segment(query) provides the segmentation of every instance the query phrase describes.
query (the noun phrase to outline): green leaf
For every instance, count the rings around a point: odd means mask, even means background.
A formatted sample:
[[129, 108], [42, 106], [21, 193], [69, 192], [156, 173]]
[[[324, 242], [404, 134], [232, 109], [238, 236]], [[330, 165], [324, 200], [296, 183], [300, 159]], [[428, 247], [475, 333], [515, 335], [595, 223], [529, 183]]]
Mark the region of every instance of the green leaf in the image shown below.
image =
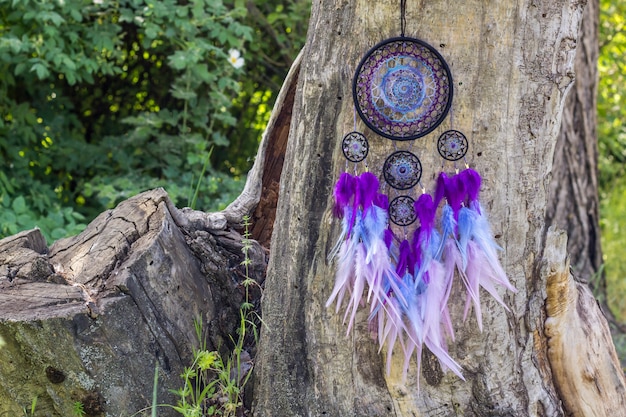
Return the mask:
[[76, 77], [74, 73], [72, 72], [69, 72], [65, 73], [65, 75], [66, 79], [68, 83], [68, 84], [72, 86], [76, 84]]
[[40, 20], [44, 22], [50, 22], [56, 26], [60, 26], [61, 24], [65, 23], [65, 19], [60, 15], [57, 13], [53, 11], [43, 11], [37, 15], [38, 20]]
[[24, 62], [20, 62], [15, 66], [14, 73], [15, 76], [19, 76], [23, 73], [26, 68], [26, 63]]
[[17, 224], [18, 224], [24, 228], [25, 228], [29, 229], [34, 227], [35, 226], [35, 222], [31, 215], [28, 213], [24, 213], [17, 216]]
[[186, 68], [188, 63], [188, 56], [185, 52], [181, 51], [176, 51], [174, 54], [168, 57], [169, 66], [177, 70], [181, 70]]
[[184, 100], [191, 100], [197, 97], [197, 93], [195, 91], [191, 90], [185, 90], [177, 88], [173, 88], [171, 91], [172, 95], [176, 98]]
[[0, 224], [16, 224], [17, 222], [17, 217], [16, 217], [14, 212], [7, 210], [3, 210], [2, 214], [0, 217]]
[[48, 77], [50, 73], [49, 71], [44, 64], [43, 64], [39, 62], [33, 65], [30, 70], [32, 72], [34, 71], [39, 79], [42, 80]]
[[83, 18], [82, 12], [81, 14], [78, 9], [74, 8], [71, 8], [70, 11], [70, 16], [77, 22], [82, 22]]
[[15, 190], [13, 186], [4, 172], [0, 171], [0, 185], [10, 194], [14, 194]]
[[18, 196], [13, 200], [12, 207], [13, 211], [17, 214], [21, 214], [25, 212], [26, 210], [26, 204], [25, 200], [23, 196]]

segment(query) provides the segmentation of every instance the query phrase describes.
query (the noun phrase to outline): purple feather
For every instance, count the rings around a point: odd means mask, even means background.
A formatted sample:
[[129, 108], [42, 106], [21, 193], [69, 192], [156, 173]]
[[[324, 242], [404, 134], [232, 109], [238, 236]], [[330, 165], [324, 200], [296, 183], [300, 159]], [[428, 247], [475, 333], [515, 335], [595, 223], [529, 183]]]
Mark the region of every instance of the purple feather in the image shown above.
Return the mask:
[[405, 357], [403, 372], [403, 379], [405, 379], [409, 365], [410, 358], [417, 349], [417, 357], [418, 375], [421, 368], [421, 354], [424, 337], [423, 330], [423, 323], [420, 302], [417, 291], [415, 291], [413, 282], [414, 278], [411, 274], [406, 273], [403, 278], [404, 284], [403, 289], [407, 290], [404, 295], [407, 302], [403, 307], [403, 313], [407, 323], [405, 329], [406, 339], [403, 344]]
[[342, 229], [340, 235], [337, 240], [335, 244], [330, 251], [327, 258], [330, 261], [334, 259], [338, 254], [342, 246], [348, 237], [349, 225], [350, 220], [352, 217], [352, 211], [351, 207], [347, 206], [344, 209], [344, 214], [342, 217]]
[[[338, 265], [335, 280], [335, 285], [333, 291], [326, 304], [328, 308], [336, 298], [337, 302], [336, 312], [339, 311], [342, 301], [346, 291], [350, 292], [354, 282], [356, 269], [355, 257], [358, 247], [363, 245], [360, 241], [361, 229], [360, 214], [357, 214], [358, 221], [351, 236], [347, 239], [341, 240], [340, 248], [338, 251]], [[348, 227], [347, 215], [343, 220], [344, 224], [344, 229]], [[347, 208], [347, 211], [352, 209]]]
[[430, 283], [427, 287], [425, 293], [424, 333], [427, 334], [432, 330], [438, 332], [441, 324], [445, 324], [445, 329], [447, 334], [454, 338], [454, 333], [451, 324], [447, 305], [450, 294], [451, 286], [452, 281], [448, 279], [444, 265], [437, 261], [433, 261], [429, 270], [430, 279]]
[[500, 275], [492, 268], [490, 263], [485, 258], [484, 252], [483, 252], [471, 241], [468, 247], [468, 252], [470, 256], [467, 269], [468, 278], [478, 281], [478, 284], [491, 294], [494, 299], [499, 303], [508, 311], [510, 310], [504, 303], [497, 291], [494, 284], [497, 284], [509, 287], [510, 285], [505, 275]]
[[435, 259], [441, 260], [443, 255], [444, 247], [448, 240], [452, 240], [455, 243], [457, 239], [456, 234], [457, 223], [454, 217], [453, 211], [450, 205], [446, 204], [442, 207], [441, 216], [441, 238], [439, 246], [436, 254]]
[[432, 197], [428, 194], [422, 194], [417, 200], [414, 204], [414, 208], [417, 215], [420, 221], [420, 226], [429, 232], [434, 228], [434, 222], [436, 214], [437, 207], [434, 203]]
[[413, 265], [412, 258], [413, 256], [410, 245], [408, 240], [404, 239], [401, 243], [399, 249], [399, 254], [397, 263], [396, 268], [396, 273], [400, 276], [404, 276], [407, 272], [411, 275], [413, 275]]
[[385, 231], [384, 236], [384, 241], [386, 245], [390, 252], [391, 254], [392, 250], [392, 245], [395, 237], [392, 230], [388, 227]]
[[463, 209], [468, 225], [462, 232], [460, 224], [459, 226], [460, 244], [466, 248], [473, 242], [476, 246], [476, 250], [480, 250], [483, 254], [477, 254], [474, 258], [478, 258], [487, 263], [483, 270], [487, 268], [492, 271], [496, 278], [495, 282], [499, 283], [511, 291], [516, 292], [516, 290], [509, 281], [504, 270], [500, 264], [497, 253], [501, 249], [494, 240], [492, 231], [486, 215], [482, 209], [479, 202], [479, 195], [481, 180], [480, 174], [472, 169], [467, 169], [462, 172], [468, 196], [468, 208]]
[[460, 175], [456, 175], [447, 181], [445, 191], [445, 196], [449, 205], [452, 207], [454, 214], [456, 220], [458, 220], [458, 215], [461, 208], [463, 202], [466, 198], [465, 185], [462, 180], [463, 179]]
[[462, 379], [464, 380], [460, 365], [451, 358], [448, 353], [444, 334], [441, 330], [441, 325], [444, 320], [445, 314], [442, 314], [442, 310], [447, 308], [447, 292], [445, 280], [445, 272], [442, 266], [438, 263], [434, 263], [430, 273], [433, 274], [431, 281], [424, 294], [424, 317], [423, 321], [424, 343], [433, 354], [437, 357], [441, 364], [444, 371], [449, 369]]
[[415, 254], [416, 266], [417, 273], [416, 282], [423, 280], [427, 285], [429, 282], [429, 270], [431, 261], [436, 257], [438, 243], [440, 239], [434, 227], [434, 222], [437, 208], [434, 204], [432, 197], [428, 194], [422, 194], [414, 204], [415, 211], [420, 221], [420, 227], [414, 236], [413, 243], [413, 250]]
[[352, 285], [352, 293], [345, 311], [344, 318], [344, 324], [349, 315], [349, 318], [346, 335], [349, 335], [355, 320], [357, 310], [360, 304], [367, 280], [367, 267], [365, 263], [366, 253], [364, 246], [361, 243], [357, 248], [356, 252], [354, 256], [355, 270], [354, 279]]
[[472, 236], [476, 218], [476, 213], [466, 207], [461, 207], [458, 217], [457, 229], [458, 231], [458, 245], [463, 261], [463, 269], [465, 270], [467, 263], [467, 246]]
[[[482, 332], [482, 316], [479, 295], [479, 286], [477, 281], [472, 281], [467, 275], [463, 267], [463, 262], [458, 247], [453, 240], [448, 239], [444, 247], [444, 251], [446, 278], [446, 283], [453, 279], [455, 269], [457, 270], [466, 289], [466, 304], [464, 314], [464, 320], [465, 320], [471, 304], [473, 301], [475, 309], [475, 312], [479, 328]], [[475, 279], [477, 277], [473, 276], [471, 277]]]
[[374, 201], [378, 195], [379, 182], [376, 176], [370, 172], [363, 172], [359, 177], [358, 189], [357, 192], [358, 198], [358, 202], [354, 202], [358, 204], [363, 208], [364, 215], [366, 215], [369, 208], [373, 205]]
[[437, 180], [435, 192], [434, 203], [435, 207], [438, 207], [441, 202], [445, 196], [448, 180], [449, 182], [448, 176], [443, 172], [441, 172], [438, 177]]
[[334, 194], [335, 203], [333, 211], [335, 217], [340, 218], [344, 215], [344, 208], [350, 205], [350, 203], [355, 194], [356, 178], [344, 171], [335, 185]]
[[478, 197], [482, 180], [480, 174], [474, 170], [469, 168], [459, 173], [462, 177], [463, 182], [465, 183], [465, 187], [468, 199], [470, 203], [473, 201], [478, 201]]
[[346, 259], [342, 262], [339, 262], [336, 273], [335, 280], [335, 285], [331, 294], [326, 303], [326, 308], [330, 307], [336, 299], [336, 313], [338, 313], [342, 303], [345, 293], [351, 289], [353, 280], [354, 282], [355, 265], [351, 258], [351, 256], [346, 252], [351, 251], [349, 241], [344, 241], [339, 252], [340, 259]]
[[378, 193], [374, 200], [374, 205], [378, 206], [388, 212], [389, 204], [388, 196], [384, 194], [380, 193]]

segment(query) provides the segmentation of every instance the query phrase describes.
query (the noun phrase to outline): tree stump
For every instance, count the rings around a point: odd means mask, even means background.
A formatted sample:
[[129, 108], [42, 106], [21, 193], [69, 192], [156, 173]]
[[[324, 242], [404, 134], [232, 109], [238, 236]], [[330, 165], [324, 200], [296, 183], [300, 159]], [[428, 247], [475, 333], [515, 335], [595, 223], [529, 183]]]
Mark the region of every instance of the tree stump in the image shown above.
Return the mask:
[[[121, 203], [116, 209], [102, 213], [78, 236], [58, 241], [49, 248], [39, 230], [28, 231], [0, 240], [0, 417], [25, 414], [36, 397], [36, 415], [70, 417], [75, 401], [82, 403], [87, 416], [129, 416], [151, 405], [155, 366], [159, 368], [158, 404], [175, 404], [176, 398], [169, 392], [182, 387], [181, 373], [191, 362], [192, 348], [198, 344], [193, 320], [202, 320], [208, 349], [218, 349], [223, 357], [230, 352], [240, 321], [240, 308], [245, 299], [241, 222], [245, 215], [252, 214], [248, 273], [259, 285], [248, 288], [249, 301], [260, 313], [260, 298], [267, 265], [268, 251], [257, 242], [268, 245], [274, 219], [281, 174], [301, 56], [296, 58], [279, 94], [244, 189], [240, 196], [222, 212], [206, 213], [189, 209], [177, 209], [162, 189], [146, 192]], [[244, 348], [252, 359], [256, 353], [256, 342], [251, 334], [244, 342]], [[158, 416], [176, 415], [170, 408], [159, 408]], [[246, 393], [246, 403], [251, 403], [251, 396]]]
[[[36, 416], [71, 416], [74, 402], [81, 401], [87, 416], [128, 416], [151, 405], [155, 366], [159, 368], [158, 403], [176, 404], [175, 397], [168, 390], [182, 388], [181, 372], [191, 364], [192, 347], [198, 346], [193, 320], [203, 320], [208, 348], [227, 350], [231, 342], [229, 336], [239, 323], [239, 308], [245, 297], [239, 283], [245, 278], [240, 264], [243, 259], [241, 237], [237, 232], [228, 229], [225, 221], [214, 221], [204, 213], [179, 211], [173, 206], [164, 190], [158, 189], [141, 194], [122, 203], [115, 209], [101, 214], [78, 236], [58, 241], [49, 248], [39, 230], [27, 231], [0, 241], [0, 335], [4, 344], [0, 351], [0, 416], [18, 416], [28, 409], [36, 397]], [[250, 251], [252, 277], [262, 280], [266, 265], [265, 252], [257, 243]], [[159, 416], [175, 415], [172, 409], [160, 408]], [[197, 219], [178, 225], [175, 219]], [[258, 303], [258, 290], [252, 301]]]

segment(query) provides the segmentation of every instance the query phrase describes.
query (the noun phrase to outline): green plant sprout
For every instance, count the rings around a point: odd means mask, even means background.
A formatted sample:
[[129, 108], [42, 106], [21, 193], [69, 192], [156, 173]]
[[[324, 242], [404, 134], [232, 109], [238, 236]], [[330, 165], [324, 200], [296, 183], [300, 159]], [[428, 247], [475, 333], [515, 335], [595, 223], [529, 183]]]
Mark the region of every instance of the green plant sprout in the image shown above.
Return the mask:
[[250, 270], [251, 260], [249, 256], [249, 251], [252, 247], [250, 228], [250, 216], [244, 216], [242, 225], [244, 229], [242, 244], [242, 252], [245, 259], [240, 263], [244, 268], [244, 280], [242, 284], [245, 289], [245, 298], [240, 307], [240, 318], [236, 341], [231, 338], [234, 344], [233, 352], [225, 360], [218, 351], [209, 351], [203, 333], [203, 324], [201, 318], [194, 320], [195, 331], [199, 342], [199, 349], [193, 349], [193, 362], [191, 366], [186, 368], [181, 376], [183, 380], [183, 387], [173, 392], [178, 396], [177, 406], [170, 406], [185, 417], [219, 416], [233, 417], [243, 405], [242, 397], [244, 388], [249, 380], [253, 364], [244, 348], [244, 342], [249, 328], [253, 332], [255, 340], [259, 340], [255, 319], [262, 322], [258, 314], [253, 310], [254, 306], [250, 301], [249, 285], [258, 285], [255, 280], [250, 277]]
[[157, 417], [157, 407], [170, 407], [185, 417], [198, 417], [213, 416], [234, 417], [243, 405], [242, 397], [244, 388], [249, 380], [253, 366], [252, 360], [243, 348], [247, 332], [252, 330], [255, 341], [258, 341], [258, 331], [256, 321], [264, 324], [260, 316], [254, 310], [254, 306], [250, 301], [249, 286], [259, 284], [249, 276], [251, 261], [249, 254], [252, 244], [250, 229], [250, 216], [244, 216], [242, 225], [244, 229], [242, 241], [242, 252], [245, 259], [240, 263], [244, 268], [244, 279], [241, 284], [245, 287], [245, 298], [239, 309], [240, 317], [236, 341], [231, 337], [234, 347], [230, 355], [225, 360], [218, 351], [209, 351], [204, 335], [202, 318], [194, 319], [194, 326], [199, 346], [192, 349], [193, 363], [182, 372], [183, 388], [170, 391], [178, 397], [177, 405], [165, 404], [157, 404], [158, 366], [155, 367], [152, 405], [137, 412], [130, 417], [136, 416], [151, 408], [151, 417]]
[[85, 412], [83, 403], [81, 401], [77, 401], [73, 403], [73, 407], [72, 412], [75, 417], [82, 417], [86, 416], [86, 412]]
[[29, 413], [26, 409], [26, 407], [22, 407], [24, 417], [34, 417], [37, 403], [37, 397], [35, 396], [32, 400], [30, 410], [30, 412]]

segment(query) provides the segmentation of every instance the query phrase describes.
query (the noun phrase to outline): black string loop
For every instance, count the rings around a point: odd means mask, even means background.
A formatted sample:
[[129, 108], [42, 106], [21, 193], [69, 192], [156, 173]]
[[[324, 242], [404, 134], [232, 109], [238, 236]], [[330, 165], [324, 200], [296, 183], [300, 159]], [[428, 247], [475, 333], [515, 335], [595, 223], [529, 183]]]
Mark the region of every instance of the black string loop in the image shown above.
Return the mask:
[[401, 25], [401, 37], [405, 37], [406, 23], [406, 0], [400, 0], [401, 6], [400, 4], [401, 17], [400, 15]]

